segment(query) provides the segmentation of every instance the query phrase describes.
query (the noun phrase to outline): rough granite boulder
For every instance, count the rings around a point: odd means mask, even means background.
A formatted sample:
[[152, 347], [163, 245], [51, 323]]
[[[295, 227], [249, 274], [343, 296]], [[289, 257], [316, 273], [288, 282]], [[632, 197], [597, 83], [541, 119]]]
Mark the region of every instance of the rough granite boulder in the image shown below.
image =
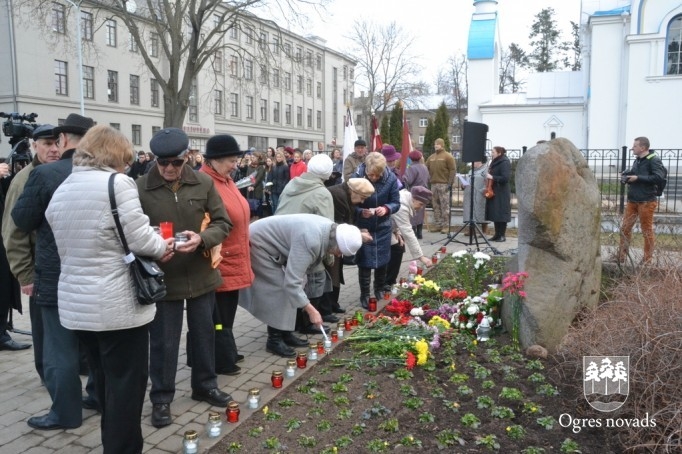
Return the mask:
[[[600, 194], [596, 180], [585, 159], [570, 141], [560, 138], [536, 146], [527, 151], [518, 162], [515, 177], [518, 200], [518, 228], [519, 234], [517, 264], [518, 270], [529, 274], [525, 287], [526, 294], [520, 325], [520, 343], [525, 348], [538, 343], [553, 352], [566, 334], [577, 313], [584, 307], [594, 308], [598, 303], [601, 275], [600, 234]], [[509, 305], [504, 305], [503, 316], [506, 326], [511, 327], [511, 311]]]

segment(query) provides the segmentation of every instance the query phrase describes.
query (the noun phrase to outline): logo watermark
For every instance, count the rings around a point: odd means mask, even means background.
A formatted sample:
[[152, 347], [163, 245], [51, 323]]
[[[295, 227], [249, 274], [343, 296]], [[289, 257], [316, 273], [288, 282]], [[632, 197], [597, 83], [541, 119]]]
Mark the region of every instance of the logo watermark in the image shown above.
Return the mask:
[[629, 392], [629, 356], [583, 356], [583, 393], [588, 404], [593, 408], [602, 412], [609, 412], [614, 411], [621, 407], [627, 399]]

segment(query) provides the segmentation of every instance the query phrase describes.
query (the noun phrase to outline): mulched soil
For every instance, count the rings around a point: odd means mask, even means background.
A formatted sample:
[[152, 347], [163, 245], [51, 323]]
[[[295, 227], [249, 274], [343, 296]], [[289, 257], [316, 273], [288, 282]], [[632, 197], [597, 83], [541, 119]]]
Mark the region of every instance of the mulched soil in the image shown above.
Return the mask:
[[[575, 405], [575, 388], [552, 382], [550, 360], [532, 361], [509, 348], [507, 335], [499, 335], [492, 344], [443, 342], [442, 353], [424, 367], [417, 367], [408, 374], [403, 366], [357, 362], [357, 353], [346, 343], [336, 346], [332, 353], [305, 370], [295, 383], [268, 403], [268, 415], [259, 410], [211, 449], [210, 453], [241, 452], [311, 452], [318, 453], [351, 452], [380, 452], [398, 450], [402, 452], [489, 452], [518, 453], [531, 446], [544, 449], [545, 453], [576, 452], [560, 449], [567, 437], [576, 442], [581, 453], [600, 453], [621, 452], [614, 433], [599, 429], [584, 428], [577, 434], [557, 424], [561, 413], [571, 413]], [[508, 407], [515, 415], [509, 419], [492, 416], [492, 408], [480, 408], [476, 399], [488, 395], [497, 407]], [[518, 389], [523, 395], [518, 401], [500, 396], [504, 387]], [[480, 420], [480, 427], [466, 427], [461, 420], [469, 412]], [[537, 418], [554, 416], [554, 427], [548, 430], [538, 424]], [[555, 396], [537, 394], [543, 384], [554, 386], [559, 393]], [[511, 439], [509, 427], [522, 426], [525, 435], [519, 440]], [[495, 445], [492, 449], [479, 442], [486, 440]], [[534, 413], [528, 410], [533, 407], [540, 409]]]

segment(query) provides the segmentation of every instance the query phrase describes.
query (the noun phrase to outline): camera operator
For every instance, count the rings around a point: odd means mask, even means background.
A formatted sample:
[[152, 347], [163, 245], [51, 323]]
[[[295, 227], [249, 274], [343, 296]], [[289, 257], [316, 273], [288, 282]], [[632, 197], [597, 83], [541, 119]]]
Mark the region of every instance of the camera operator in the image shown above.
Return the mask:
[[644, 239], [644, 248], [643, 265], [652, 261], [655, 238], [653, 224], [653, 216], [658, 205], [656, 187], [662, 183], [665, 178], [665, 169], [661, 160], [650, 148], [650, 140], [646, 137], [636, 137], [633, 142], [632, 152], [636, 159], [631, 169], [623, 172], [621, 182], [628, 185], [627, 202], [622, 224], [618, 259], [620, 263], [624, 262], [628, 253], [634, 225], [639, 217], [641, 229]]
[[36, 370], [43, 381], [44, 379], [42, 360], [42, 321], [39, 310], [32, 295], [33, 291], [35, 233], [29, 234], [17, 228], [10, 214], [18, 198], [22, 192], [30, 174], [34, 168], [40, 165], [58, 160], [60, 155], [56, 136], [53, 131], [54, 125], [44, 124], [34, 129], [32, 136], [32, 148], [34, 156], [33, 160], [18, 173], [13, 178], [6, 196], [5, 205], [5, 214], [2, 220], [2, 237], [12, 274], [17, 278], [21, 287], [21, 292], [29, 296], [29, 309], [34, 347], [34, 358]]

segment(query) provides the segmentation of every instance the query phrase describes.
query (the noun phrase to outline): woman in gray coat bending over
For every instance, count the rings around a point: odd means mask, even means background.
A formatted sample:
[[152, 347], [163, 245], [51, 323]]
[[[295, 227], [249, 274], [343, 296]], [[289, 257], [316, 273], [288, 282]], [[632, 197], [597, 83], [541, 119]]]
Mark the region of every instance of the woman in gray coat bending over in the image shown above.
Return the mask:
[[321, 265], [327, 253], [332, 253], [338, 256], [355, 254], [363, 243], [359, 228], [348, 224], [337, 224], [330, 220], [320, 216], [311, 214], [273, 215], [250, 224], [251, 260], [255, 278], [252, 286], [240, 291], [239, 304], [254, 316], [268, 326], [267, 350], [284, 357], [293, 357], [296, 353], [289, 345], [292, 341], [296, 318], [296, 309], [301, 309], [307, 313], [312, 324], [319, 327], [322, 323], [322, 317], [309, 301], [305, 292], [307, 274]]

